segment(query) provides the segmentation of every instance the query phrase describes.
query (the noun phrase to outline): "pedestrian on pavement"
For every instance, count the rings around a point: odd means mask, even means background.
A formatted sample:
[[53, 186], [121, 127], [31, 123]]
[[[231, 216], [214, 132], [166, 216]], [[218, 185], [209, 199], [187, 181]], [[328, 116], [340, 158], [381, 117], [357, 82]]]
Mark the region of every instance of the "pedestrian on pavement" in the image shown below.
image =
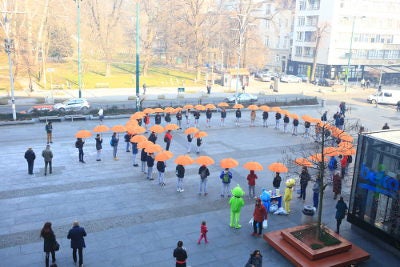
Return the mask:
[[45, 128], [47, 135], [47, 144], [52, 143], [53, 143], [52, 140], [52, 129], [53, 131], [52, 122], [50, 121], [46, 124]]
[[197, 194], [201, 195], [203, 192], [205, 197], [206, 196], [208, 195], [207, 190], [207, 179], [210, 174], [209, 170], [206, 165], [201, 165], [198, 171], [199, 176], [200, 174], [200, 180], [199, 193]]
[[279, 172], [276, 172], [276, 174], [273, 180], [273, 186], [275, 189], [279, 189], [281, 184], [282, 179]]
[[336, 233], [338, 233], [339, 235], [340, 227], [342, 221], [345, 217], [346, 213], [348, 209], [347, 204], [344, 202], [343, 197], [342, 198], [341, 196], [336, 205], [336, 213], [335, 217], [337, 222], [337, 229]]
[[175, 257], [176, 261], [176, 267], [186, 267], [186, 262], [188, 257], [187, 254], [186, 250], [183, 246], [183, 241], [178, 241], [177, 244], [177, 248], [174, 249], [173, 253], [173, 257]]
[[339, 116], [339, 120], [338, 124], [339, 124], [338, 128], [342, 130], [346, 129], [345, 128], [344, 123], [345, 125], [345, 120], [343, 115], [341, 115]]
[[262, 115], [263, 123], [263, 127], [268, 127], [268, 126], [267, 122], [268, 118], [269, 115], [267, 111], [263, 111]]
[[211, 123], [212, 113], [211, 109], [208, 108], [206, 111], [206, 124], [209, 129], [211, 127]]
[[50, 145], [46, 145], [46, 147], [42, 152], [42, 156], [44, 159], [45, 166], [44, 170], [44, 174], [46, 177], [47, 173], [47, 167], [49, 167], [49, 173], [52, 174], [52, 162], [53, 154], [50, 148]]
[[239, 125], [241, 117], [241, 110], [238, 108], [235, 113], [235, 118], [236, 116], [235, 123], [236, 127], [239, 127]]
[[200, 149], [202, 144], [202, 138], [198, 136], [196, 138], [196, 144], [197, 148], [196, 149], [196, 153], [198, 154], [200, 153]]
[[67, 238], [71, 240], [71, 247], [73, 250], [73, 259], [76, 266], [77, 261], [77, 257], [76, 253], [78, 252], [79, 258], [79, 267], [83, 267], [83, 248], [86, 248], [84, 238], [87, 235], [84, 228], [79, 226], [79, 221], [74, 221], [73, 226], [69, 231]]
[[333, 188], [334, 198], [332, 199], [336, 200], [338, 195], [342, 194], [341, 193], [342, 185], [342, 179], [339, 174], [339, 172], [336, 172], [333, 177]]
[[368, 89], [370, 86], [370, 81], [368, 78], [366, 81], [366, 88]]
[[161, 117], [160, 113], [157, 112], [154, 118], [155, 122], [155, 125], [160, 125], [161, 123]]
[[185, 173], [185, 169], [183, 165], [179, 164], [176, 167], [177, 185], [177, 192], [184, 192], [183, 183], [183, 181]]
[[221, 121], [220, 126], [223, 127], [225, 126], [226, 112], [225, 108], [222, 108], [221, 111]]
[[250, 253], [250, 257], [245, 267], [262, 267], [262, 256], [260, 252], [260, 250], [255, 250], [251, 255]]
[[255, 170], [250, 170], [250, 172], [247, 177], [249, 192], [249, 198], [254, 198], [255, 196], [255, 189], [256, 179], [258, 178], [254, 171]]
[[79, 162], [84, 163], [86, 162], [83, 159], [84, 152], [83, 151], [83, 147], [85, 142], [84, 142], [82, 138], [77, 138], [76, 143], [75, 141], [75, 146], [78, 150], [78, 154]]
[[321, 117], [321, 121], [326, 122], [327, 120], [327, 115], [328, 111], [325, 111]]
[[126, 144], [126, 152], [130, 152], [130, 143], [131, 133], [130, 135], [128, 131], [127, 130], [124, 136], [124, 140]]
[[346, 104], [345, 102], [341, 102], [339, 106], [340, 114], [344, 116], [342, 117], [345, 117], [346, 108]]
[[151, 176], [153, 176], [153, 172], [154, 160], [155, 160], [154, 158], [154, 154], [152, 153], [148, 153], [147, 158], [147, 165], [148, 169], [147, 174], [147, 179], [149, 180], [153, 180], [155, 179]]
[[28, 166], [28, 174], [32, 175], [33, 173], [34, 161], [36, 158], [36, 157], [35, 153], [31, 147], [26, 150], [24, 157], [26, 159]]
[[182, 122], [182, 115], [181, 111], [178, 111], [176, 115], [177, 124], [179, 128], [180, 131], [182, 128], [182, 124], [181, 126]]
[[254, 110], [252, 110], [250, 114], [250, 127], [255, 127], [256, 111]]
[[187, 137], [187, 141], [188, 145], [186, 146], [188, 146], [187, 153], [190, 153], [191, 151], [193, 136], [194, 135], [188, 134]]
[[101, 106], [98, 112], [99, 119], [100, 123], [102, 123], [104, 118], [104, 111], [102, 107]]
[[360, 82], [361, 88], [365, 89], [365, 84], [366, 82], [364, 78], [362, 78], [362, 80]]
[[159, 184], [160, 186], [164, 186], [166, 185], [164, 180], [165, 170], [166, 166], [164, 161], [158, 161], [156, 167], [158, 172], [158, 176]]
[[96, 145], [95, 144], [97, 153], [96, 161], [101, 161], [101, 157], [102, 145], [103, 140], [100, 134], [97, 134], [95, 139]]
[[136, 142], [131, 142], [132, 153], [133, 157], [133, 165], [134, 167], [138, 167], [139, 166], [136, 162], [136, 158], [138, 153], [138, 149], [137, 144]]
[[167, 124], [169, 124], [171, 122], [171, 118], [170, 113], [166, 113], [164, 119]]
[[309, 182], [311, 178], [309, 173], [307, 167], [303, 167], [302, 170], [302, 171], [299, 177], [300, 177], [300, 185], [301, 187], [299, 199], [303, 199], [303, 201], [305, 201], [306, 195], [306, 190], [308, 183]]
[[265, 207], [261, 202], [261, 199], [257, 197], [254, 210], [253, 213], [253, 231], [252, 236], [256, 236], [260, 237], [262, 235], [263, 223], [264, 220], [267, 220], [267, 211]]
[[200, 111], [196, 110], [193, 112], [194, 120], [195, 127], [198, 127], [199, 125], [199, 120], [201, 113], [200, 115]]
[[292, 134], [293, 136], [297, 136], [298, 130], [299, 121], [298, 118], [294, 118], [293, 121], [293, 130]]
[[186, 109], [185, 113], [186, 123], [186, 128], [189, 128], [190, 124], [190, 109]]
[[344, 177], [345, 177], [348, 164], [348, 156], [346, 155], [342, 156], [341, 154], [339, 157], [341, 160], [340, 159], [341, 171], [341, 178], [344, 179]]
[[400, 110], [400, 100], [399, 100], [396, 105], [396, 111], [399, 112]]
[[157, 139], [157, 135], [153, 130], [148, 138], [148, 140], [155, 144]]
[[198, 240], [197, 244], [200, 244], [202, 239], [204, 238], [206, 245], [208, 242], [207, 235], [208, 229], [206, 223], [206, 221], [202, 221], [200, 229], [200, 236]]
[[145, 167], [146, 169], [147, 159], [147, 155], [148, 157], [147, 153], [144, 148], [141, 151], [141, 171], [145, 174], [146, 174], [146, 170]]
[[207, 94], [210, 94], [211, 92], [211, 85], [207, 85], [206, 87], [207, 91]]
[[279, 129], [280, 128], [280, 124], [281, 114], [282, 113], [276, 112], [275, 116], [276, 122], [275, 129]]
[[165, 150], [168, 151], [169, 151], [170, 146], [172, 139], [172, 135], [171, 130], [168, 130], [165, 135], [164, 138], [164, 142], [166, 143], [166, 147]]
[[311, 123], [307, 121], [306, 120], [304, 126], [305, 128], [304, 137], [307, 138], [310, 136], [310, 129]]
[[288, 132], [287, 131], [287, 128], [289, 124], [290, 120], [287, 114], [285, 114], [283, 119], [284, 125], [284, 133]]
[[110, 144], [113, 148], [113, 156], [114, 160], [118, 160], [117, 154], [118, 148], [119, 138], [116, 132], [114, 132], [111, 139]]
[[338, 167], [338, 163], [336, 158], [335, 156], [331, 156], [331, 157], [328, 163], [328, 168], [330, 175], [328, 182], [328, 183], [332, 183], [333, 179], [333, 177], [335, 173], [336, 172]]
[[146, 134], [148, 131], [149, 126], [150, 128], [150, 115], [147, 113], [146, 113], [144, 118], [145, 128], [146, 130]]
[[382, 126], [382, 130], [386, 130], [390, 129], [389, 125], [387, 124], [389, 123], [385, 123], [383, 127]]
[[230, 185], [232, 178], [232, 174], [229, 170], [229, 168], [226, 168], [221, 172], [220, 177], [220, 178], [222, 182], [221, 197], [225, 197], [226, 194], [228, 198], [229, 196], [230, 198]]
[[46, 260], [45, 258], [46, 267], [49, 267], [49, 259], [51, 253], [52, 258], [52, 262], [53, 264], [56, 260], [55, 256], [55, 252], [57, 244], [56, 237], [52, 229], [52, 225], [51, 222], [46, 222], [41, 230], [40, 237], [43, 238], [44, 242], [44, 251], [46, 254]]

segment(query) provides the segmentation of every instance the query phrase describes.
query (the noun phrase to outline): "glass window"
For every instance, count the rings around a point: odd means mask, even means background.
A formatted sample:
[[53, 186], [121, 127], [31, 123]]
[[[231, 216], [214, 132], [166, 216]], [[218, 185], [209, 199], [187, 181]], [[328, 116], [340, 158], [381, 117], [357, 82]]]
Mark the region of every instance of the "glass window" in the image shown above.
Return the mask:
[[298, 21], [297, 25], [300, 26], [304, 26], [305, 24], [305, 17], [304, 16], [300, 16], [298, 17]]
[[295, 53], [296, 56], [302, 56], [302, 47], [296, 46]]

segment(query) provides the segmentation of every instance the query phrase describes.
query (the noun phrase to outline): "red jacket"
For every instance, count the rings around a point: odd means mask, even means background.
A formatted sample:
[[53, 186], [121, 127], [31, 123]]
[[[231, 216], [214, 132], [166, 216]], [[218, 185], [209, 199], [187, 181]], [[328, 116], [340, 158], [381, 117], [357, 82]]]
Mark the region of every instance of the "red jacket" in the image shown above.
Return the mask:
[[168, 138], [170, 142], [172, 140], [172, 136], [171, 133], [167, 132], [165, 135], [165, 138]]
[[248, 184], [248, 185], [253, 186], [255, 185], [255, 181], [258, 177], [257, 176], [254, 172], [252, 172], [247, 176]]
[[208, 230], [206, 225], [201, 225], [201, 234], [205, 234], [209, 231]]
[[264, 205], [260, 203], [260, 205], [257, 205], [256, 203], [255, 208], [253, 213], [253, 217], [254, 221], [261, 222], [266, 219], [267, 219], [267, 213], [266, 209]]
[[348, 161], [348, 156], [343, 156], [343, 157], [340, 162], [341, 164], [341, 166], [342, 168], [347, 167]]

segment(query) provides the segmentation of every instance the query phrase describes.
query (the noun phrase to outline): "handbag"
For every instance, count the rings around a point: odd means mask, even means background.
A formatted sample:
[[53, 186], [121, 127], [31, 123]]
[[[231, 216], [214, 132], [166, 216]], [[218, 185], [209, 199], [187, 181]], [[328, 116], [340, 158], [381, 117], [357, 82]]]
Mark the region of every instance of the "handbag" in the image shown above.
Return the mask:
[[60, 247], [60, 244], [55, 240], [54, 244], [53, 245], [53, 250], [55, 251], [59, 251]]
[[268, 225], [268, 220], [264, 220], [263, 223], [263, 227], [262, 225], [263, 229], [267, 229]]

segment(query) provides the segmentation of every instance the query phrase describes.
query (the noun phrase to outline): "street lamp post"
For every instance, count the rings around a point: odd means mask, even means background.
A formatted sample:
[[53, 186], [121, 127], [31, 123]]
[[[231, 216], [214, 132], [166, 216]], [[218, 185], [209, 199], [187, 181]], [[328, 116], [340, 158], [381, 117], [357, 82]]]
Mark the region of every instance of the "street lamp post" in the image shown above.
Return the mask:
[[9, 38], [9, 37], [7, 34], [5, 41], [5, 52], [6, 52], [8, 57], [9, 71], [10, 86], [11, 94], [11, 99], [12, 109], [13, 119], [15, 122], [16, 118], [16, 110], [14, 92], [14, 84], [13, 69], [12, 71], [13, 65], [11, 57], [11, 53], [13, 48], [13, 40]]
[[81, 0], [73, 0], [76, 2], [77, 10], [77, 50], [78, 72], [78, 82], [79, 98], [83, 97], [82, 96], [82, 79], [81, 74], [82, 76], [81, 57], [80, 38], [80, 1], [83, 1]]
[[139, 96], [140, 96], [139, 88], [140, 70], [139, 66], [140, 62], [140, 54], [139, 48], [140, 50], [139, 41], [140, 43], [139, 32], [140, 28], [139, 21], [140, 8], [139, 1], [137, 1], [136, 4], [136, 111], [139, 111], [140, 109], [140, 100]]

